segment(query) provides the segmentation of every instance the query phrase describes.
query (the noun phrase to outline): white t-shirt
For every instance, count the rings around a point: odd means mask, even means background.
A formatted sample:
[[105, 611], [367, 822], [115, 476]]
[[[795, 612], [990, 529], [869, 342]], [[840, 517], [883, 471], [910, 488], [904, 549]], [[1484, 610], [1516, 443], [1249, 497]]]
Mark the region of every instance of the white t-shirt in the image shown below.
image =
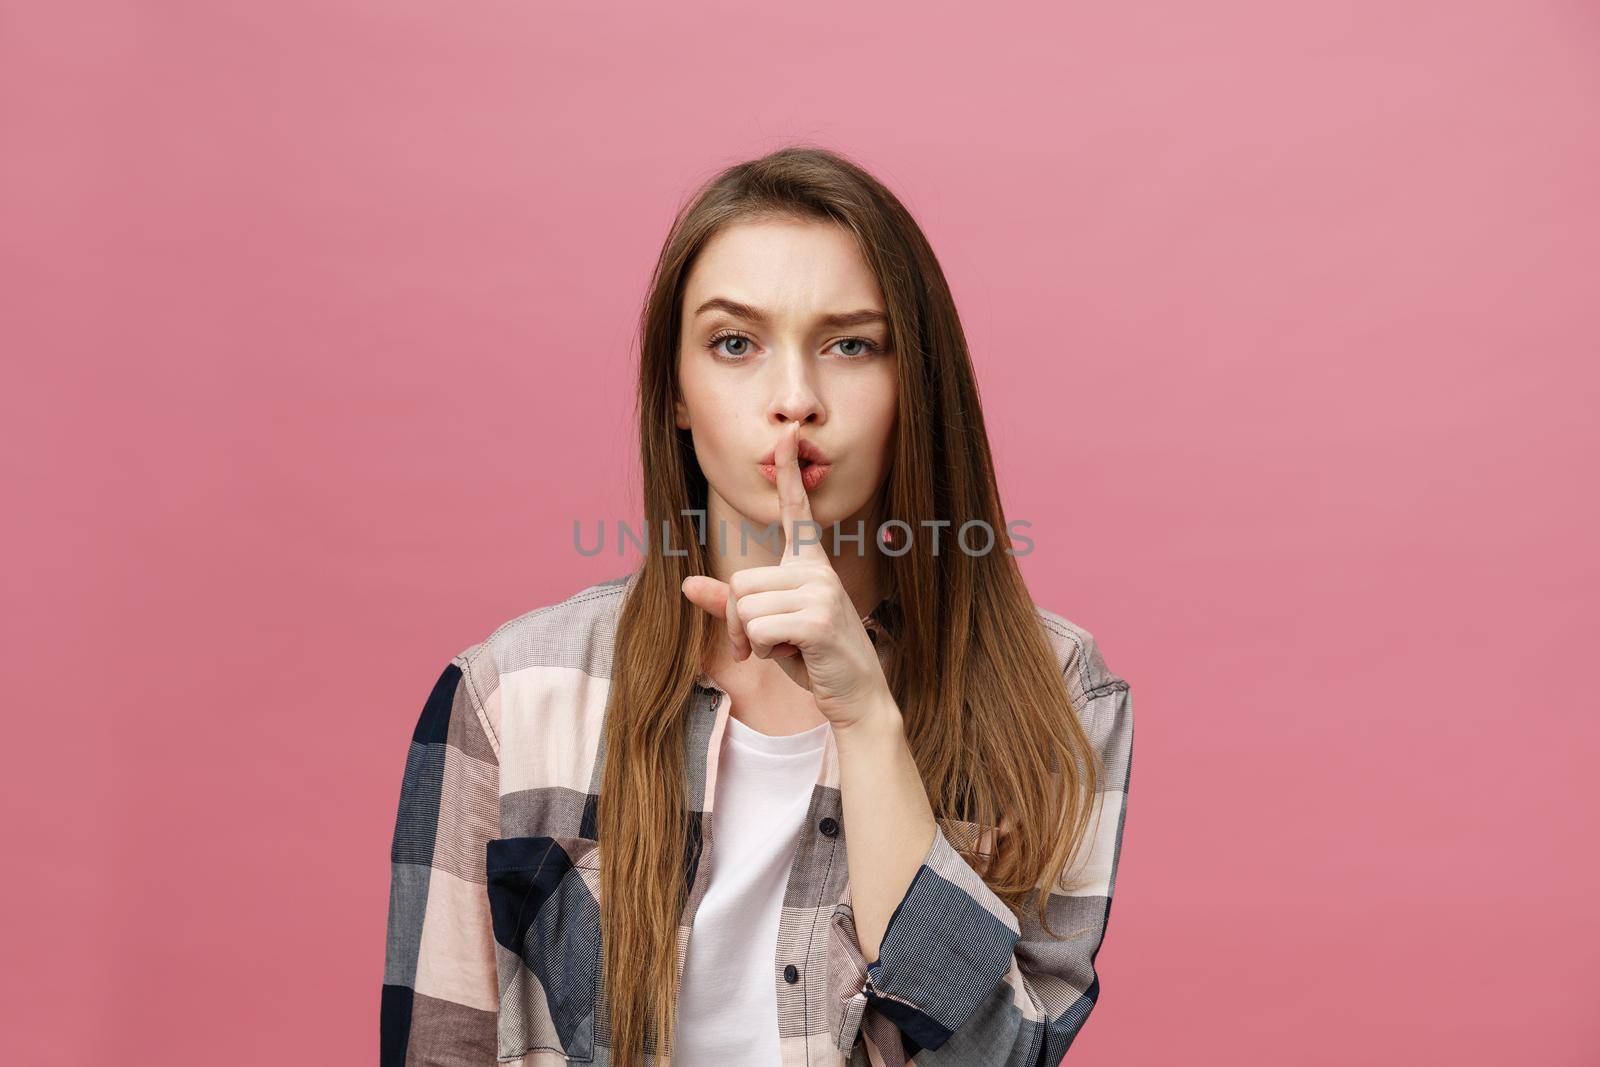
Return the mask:
[[779, 1063], [777, 995], [774, 970], [782, 902], [793, 857], [818, 777], [830, 724], [826, 722], [795, 735], [765, 735], [729, 715], [719, 757], [714, 808], [715, 846], [708, 887], [698, 909], [690, 937], [678, 1005], [674, 1063], [723, 1067], [776, 1067]]

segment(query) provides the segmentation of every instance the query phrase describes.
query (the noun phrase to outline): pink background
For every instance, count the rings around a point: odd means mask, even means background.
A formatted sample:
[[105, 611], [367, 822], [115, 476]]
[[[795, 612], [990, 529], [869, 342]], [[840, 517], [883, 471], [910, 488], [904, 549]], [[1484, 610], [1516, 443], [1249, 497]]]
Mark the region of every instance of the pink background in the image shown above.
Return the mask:
[[1600, 13], [1579, 2], [1402, 2], [1025, 5], [676, 3], [40, 2], [0, 7], [0, 299], [3, 303], [8, 721], [5, 1030], [11, 1063], [350, 1063], [374, 1061], [393, 810], [414, 715], [446, 660], [505, 619], [635, 565], [573, 552], [572, 519], [636, 518], [632, 335], [646, 277], [673, 211], [695, 183], [726, 164], [797, 139], [850, 151], [894, 187], [925, 226], [952, 280], [975, 353], [1010, 517], [1034, 523], [1026, 571], [1036, 599], [1089, 628], [1137, 694], [1138, 742], [1118, 891], [1100, 964], [1104, 997], [1068, 1059], [1072, 1064], [1593, 1064], [1600, 1055], [1600, 942], [1593, 636], [1600, 154]]

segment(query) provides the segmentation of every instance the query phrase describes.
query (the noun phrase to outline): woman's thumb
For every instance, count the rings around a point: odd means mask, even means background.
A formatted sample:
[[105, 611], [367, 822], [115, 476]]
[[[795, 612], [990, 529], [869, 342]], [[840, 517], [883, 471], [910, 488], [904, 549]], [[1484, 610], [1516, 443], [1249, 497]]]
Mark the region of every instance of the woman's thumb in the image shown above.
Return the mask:
[[692, 575], [683, 582], [681, 589], [685, 596], [692, 602], [717, 618], [724, 618], [729, 589], [728, 585], [720, 580], [700, 575]]

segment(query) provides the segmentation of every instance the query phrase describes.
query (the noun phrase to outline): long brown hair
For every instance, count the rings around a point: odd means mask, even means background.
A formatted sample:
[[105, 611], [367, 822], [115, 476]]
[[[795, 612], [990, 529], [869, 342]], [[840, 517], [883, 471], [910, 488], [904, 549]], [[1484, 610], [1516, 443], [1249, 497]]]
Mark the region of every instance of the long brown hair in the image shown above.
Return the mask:
[[[673, 1044], [678, 924], [686, 901], [687, 793], [685, 708], [718, 630], [679, 590], [686, 576], [710, 573], [693, 512], [707, 507], [707, 486], [687, 431], [676, 428], [677, 362], [685, 281], [697, 254], [719, 230], [737, 222], [776, 218], [832, 222], [852, 234], [880, 286], [898, 366], [898, 423], [881, 500], [888, 515], [922, 531], [924, 519], [950, 520], [940, 550], [886, 554], [895, 625], [887, 676], [935, 814], [1000, 829], [984, 881], [1018, 916], [1034, 890], [1041, 922], [1051, 887], [1084, 846], [1099, 772], [1092, 748], [1073, 712], [1064, 678], [1010, 548], [968, 347], [946, 279], [925, 235], [896, 197], [860, 166], [835, 152], [792, 145], [726, 169], [704, 184], [678, 213], [660, 255], [640, 322], [640, 366], [637, 401], [648, 547], [618, 617], [598, 810], [604, 981], [614, 1064], [636, 1067], [649, 1052], [661, 1063]], [[949, 549], [949, 536], [971, 520], [984, 520], [995, 534], [993, 550], [979, 554]], [[904, 549], [907, 534], [890, 526], [891, 547]]]

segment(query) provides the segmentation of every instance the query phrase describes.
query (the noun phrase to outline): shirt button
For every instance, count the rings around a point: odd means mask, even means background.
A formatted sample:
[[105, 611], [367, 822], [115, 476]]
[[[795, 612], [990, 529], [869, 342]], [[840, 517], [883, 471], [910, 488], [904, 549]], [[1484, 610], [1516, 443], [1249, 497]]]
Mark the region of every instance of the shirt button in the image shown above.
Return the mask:
[[825, 817], [818, 823], [818, 828], [822, 834], [832, 837], [837, 834], [839, 827], [837, 821], [830, 817]]
[[786, 966], [783, 973], [785, 981], [792, 984], [797, 982], [799, 976], [797, 968], [791, 964]]

